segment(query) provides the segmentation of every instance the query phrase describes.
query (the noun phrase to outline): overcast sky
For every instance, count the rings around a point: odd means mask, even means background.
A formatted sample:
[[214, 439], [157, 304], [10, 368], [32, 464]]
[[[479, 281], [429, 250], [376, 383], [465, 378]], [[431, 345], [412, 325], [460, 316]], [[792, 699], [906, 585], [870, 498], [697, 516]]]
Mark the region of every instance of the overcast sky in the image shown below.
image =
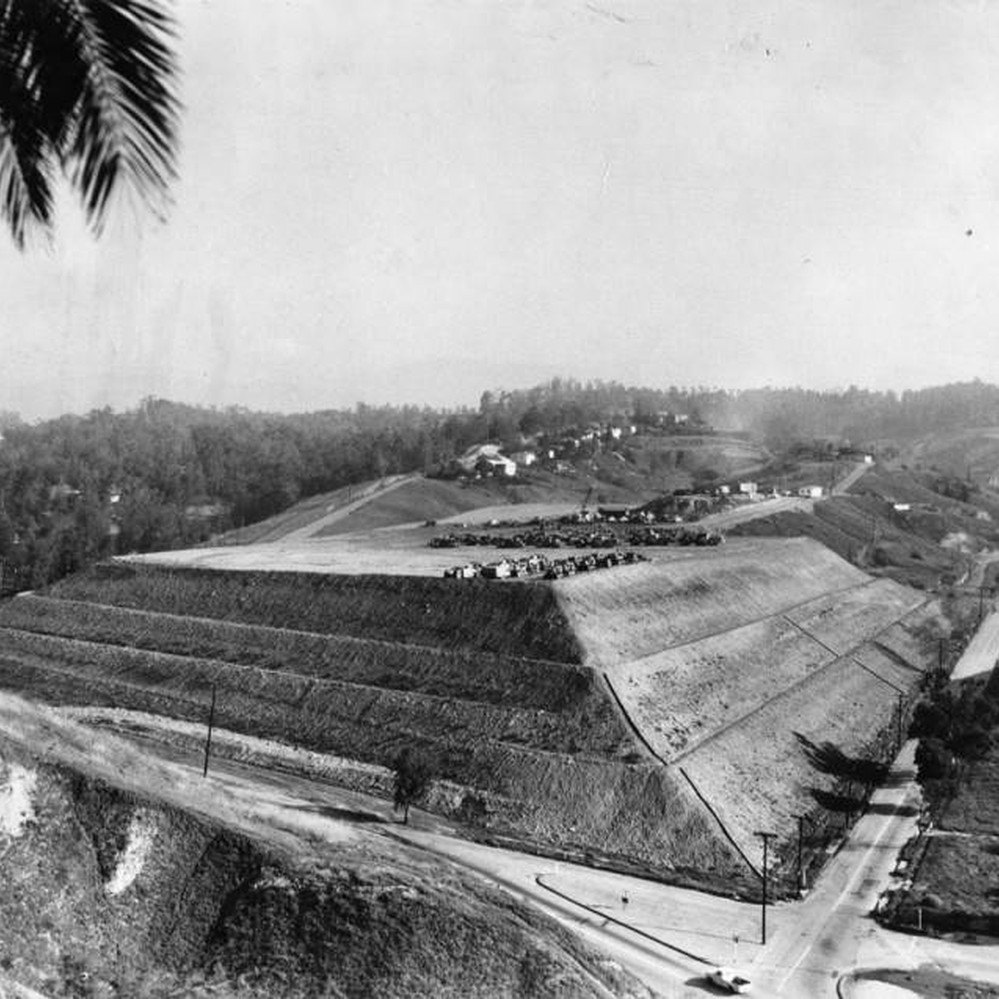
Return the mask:
[[484, 388], [529, 386], [557, 374], [649, 385], [916, 387], [978, 377], [995, 381], [999, 296], [999, 4], [947, 2], [644, 0], [178, 0], [184, 103], [180, 176], [166, 223], [123, 205], [99, 242], [90, 238], [73, 203], [62, 205], [54, 244], [21, 254], [0, 237], [0, 405], [31, 419], [106, 405], [122, 410], [148, 395], [207, 404], [296, 411], [369, 403], [475, 404]]

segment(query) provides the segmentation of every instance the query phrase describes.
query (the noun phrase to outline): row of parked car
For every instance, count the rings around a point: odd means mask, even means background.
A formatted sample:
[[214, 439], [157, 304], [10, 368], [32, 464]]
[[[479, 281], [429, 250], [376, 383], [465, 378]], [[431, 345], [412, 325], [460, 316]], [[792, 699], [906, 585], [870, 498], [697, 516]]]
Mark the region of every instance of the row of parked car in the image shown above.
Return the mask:
[[723, 540], [720, 534], [702, 527], [666, 528], [643, 527], [631, 529], [621, 536], [609, 530], [540, 530], [504, 535], [468, 532], [443, 534], [430, 539], [428, 546], [435, 548], [448, 548], [486, 546], [504, 549], [577, 547], [575, 548], [614, 548], [622, 543], [637, 546], [694, 545], [717, 545]]
[[443, 573], [445, 578], [474, 578], [478, 577], [490, 579], [515, 578], [527, 576], [555, 579], [584, 572], [647, 561], [646, 557], [637, 552], [616, 550], [568, 556], [552, 559], [537, 554], [521, 559], [503, 559], [497, 562], [468, 564], [446, 568]]

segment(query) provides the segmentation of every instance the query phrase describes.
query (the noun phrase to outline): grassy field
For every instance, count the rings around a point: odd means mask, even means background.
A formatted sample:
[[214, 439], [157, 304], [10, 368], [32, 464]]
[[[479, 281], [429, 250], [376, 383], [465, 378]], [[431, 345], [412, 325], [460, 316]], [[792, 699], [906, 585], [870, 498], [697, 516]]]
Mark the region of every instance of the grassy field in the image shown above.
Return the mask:
[[554, 489], [504, 483], [500, 480], [484, 480], [463, 485], [456, 481], [428, 479], [421, 479], [405, 485], [381, 497], [376, 497], [349, 516], [320, 529], [316, 536], [322, 537], [375, 529], [396, 525], [455, 517], [485, 508], [498, 508], [503, 516], [517, 517], [519, 513], [516, 507], [543, 499], [547, 504], [562, 502], [578, 507], [577, 490], [570, 488]]
[[923, 924], [945, 930], [977, 931], [994, 936], [999, 930], [999, 848], [999, 835], [971, 835], [964, 836], [943, 835], [930, 838], [909, 892], [910, 905], [923, 906]]
[[909, 845], [912, 883], [891, 895], [884, 918], [891, 924], [911, 929], [921, 927], [930, 932], [958, 932], [999, 937], [999, 734], [988, 695], [994, 692], [999, 673], [990, 674], [951, 682], [949, 693], [972, 698], [970, 713], [953, 712], [951, 724], [966, 731], [971, 723], [985, 725], [991, 739], [982, 748], [983, 755], [972, 754], [971, 758], [959, 760], [950, 772], [923, 783], [933, 825]]
[[911, 903], [928, 905], [932, 909], [931, 920], [939, 921], [943, 928], [976, 930], [994, 935], [999, 933], [999, 782], [999, 747], [993, 747], [984, 759], [972, 763], [938, 821], [938, 832], [932, 835], [917, 868], [909, 896]]

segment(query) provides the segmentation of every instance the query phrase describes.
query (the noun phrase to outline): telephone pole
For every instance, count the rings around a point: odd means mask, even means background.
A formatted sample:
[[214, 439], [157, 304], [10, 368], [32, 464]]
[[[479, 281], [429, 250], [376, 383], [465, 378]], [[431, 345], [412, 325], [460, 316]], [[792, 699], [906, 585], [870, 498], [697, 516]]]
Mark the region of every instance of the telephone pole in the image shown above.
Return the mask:
[[214, 717], [216, 702], [216, 685], [213, 681], [212, 686], [212, 692], [210, 709], [204, 755], [203, 777], [207, 777]]
[[776, 838], [776, 833], [768, 832], [758, 831], [754, 834], [762, 838], [763, 842], [762, 887], [762, 899], [761, 914], [762, 922], [761, 941], [762, 945], [766, 945], [766, 920], [767, 900], [768, 878], [768, 844], [770, 839]]

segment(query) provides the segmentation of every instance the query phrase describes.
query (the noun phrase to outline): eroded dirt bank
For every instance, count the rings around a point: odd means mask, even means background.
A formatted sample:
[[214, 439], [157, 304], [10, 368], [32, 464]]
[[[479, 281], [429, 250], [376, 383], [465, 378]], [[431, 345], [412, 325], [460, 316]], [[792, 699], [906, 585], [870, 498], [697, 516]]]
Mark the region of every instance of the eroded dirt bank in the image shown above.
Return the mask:
[[[51, 996], [518, 996], [644, 996], [644, 988], [585, 948], [566, 930], [477, 878], [364, 829], [333, 843], [288, 835], [274, 842], [206, 813], [206, 802], [192, 794], [195, 810], [178, 807], [179, 783], [156, 795], [163, 775], [155, 768], [145, 775], [135, 750], [103, 733], [85, 733], [26, 702], [15, 703], [19, 733], [0, 723], [0, 963], [0, 991], [13, 981]], [[65, 727], [69, 737], [94, 739], [98, 773], [85, 773], [61, 759], [57, 734]], [[103, 762], [117, 757], [123, 780], [110, 779]], [[22, 741], [29, 730], [39, 738], [33, 744]]]

